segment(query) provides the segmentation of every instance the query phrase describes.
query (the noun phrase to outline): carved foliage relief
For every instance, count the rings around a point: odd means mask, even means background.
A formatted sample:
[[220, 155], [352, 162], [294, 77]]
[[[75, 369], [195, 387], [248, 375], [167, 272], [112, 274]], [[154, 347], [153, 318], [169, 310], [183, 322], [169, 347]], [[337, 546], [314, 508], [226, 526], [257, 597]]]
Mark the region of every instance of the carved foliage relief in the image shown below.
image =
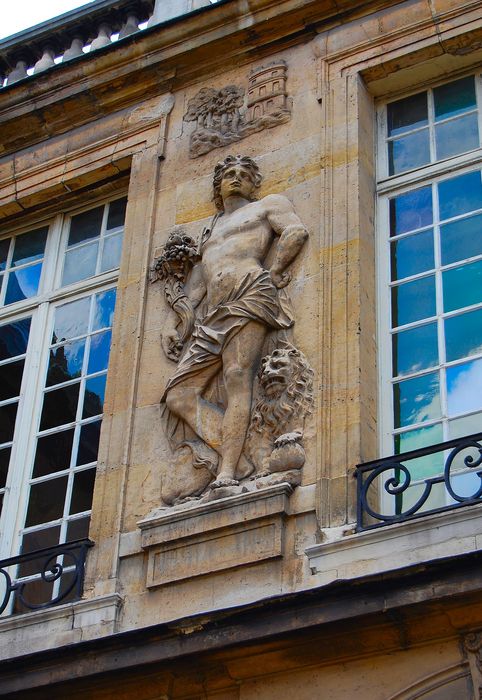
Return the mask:
[[286, 88], [287, 69], [285, 61], [278, 61], [252, 71], [248, 77], [247, 92], [243, 87], [235, 85], [227, 85], [220, 90], [204, 87], [188, 103], [188, 108], [183, 121], [195, 123], [194, 131], [191, 133], [189, 154], [191, 158], [200, 156], [216, 148], [230, 144], [266, 128], [271, 128], [289, 120], [291, 116], [292, 100], [288, 96]]

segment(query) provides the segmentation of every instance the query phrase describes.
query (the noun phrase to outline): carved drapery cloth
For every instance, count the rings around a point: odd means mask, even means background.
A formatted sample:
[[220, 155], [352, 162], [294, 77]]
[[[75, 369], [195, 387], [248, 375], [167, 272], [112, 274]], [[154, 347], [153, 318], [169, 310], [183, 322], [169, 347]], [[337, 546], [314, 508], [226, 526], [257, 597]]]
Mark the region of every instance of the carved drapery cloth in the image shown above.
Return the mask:
[[232, 338], [251, 320], [258, 321], [273, 329], [286, 329], [292, 326], [294, 322], [287, 296], [282, 290], [277, 290], [267, 270], [261, 269], [260, 271], [247, 274], [225, 300], [220, 302], [215, 308], [209, 311], [201, 321], [197, 321], [190, 341], [176, 371], [167, 384], [161, 401], [165, 401], [168, 390], [188, 376], [197, 374], [201, 370], [214, 364], [221, 366], [221, 354]]

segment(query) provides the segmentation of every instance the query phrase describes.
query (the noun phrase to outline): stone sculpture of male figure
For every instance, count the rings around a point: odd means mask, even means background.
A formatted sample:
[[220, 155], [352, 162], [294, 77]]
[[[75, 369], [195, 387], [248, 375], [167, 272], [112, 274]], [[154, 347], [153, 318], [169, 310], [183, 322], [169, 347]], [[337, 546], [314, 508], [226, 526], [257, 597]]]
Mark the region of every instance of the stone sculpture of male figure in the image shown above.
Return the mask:
[[[218, 465], [212, 488], [237, 485], [236, 470], [242, 453], [250, 418], [253, 386], [268, 332], [288, 328], [294, 321], [280, 299], [279, 290], [289, 283], [291, 276], [287, 269], [299, 253], [308, 235], [289, 200], [282, 195], [269, 195], [258, 201], [254, 197], [262, 179], [256, 163], [247, 156], [229, 156], [216, 166], [213, 181], [214, 199], [218, 212], [210, 229], [205, 230], [200, 246], [200, 260], [192, 270], [190, 300], [195, 309], [205, 297], [208, 312], [196, 323], [176, 371], [168, 383], [162, 400], [175, 418], [189, 426], [207, 452], [214, 455]], [[222, 372], [227, 398], [226, 409], [202, 396], [218, 372]], [[175, 323], [172, 317], [164, 328], [163, 343], [165, 351], [170, 354], [178, 341]], [[268, 271], [263, 265], [276, 235], [278, 239], [272, 264]]]

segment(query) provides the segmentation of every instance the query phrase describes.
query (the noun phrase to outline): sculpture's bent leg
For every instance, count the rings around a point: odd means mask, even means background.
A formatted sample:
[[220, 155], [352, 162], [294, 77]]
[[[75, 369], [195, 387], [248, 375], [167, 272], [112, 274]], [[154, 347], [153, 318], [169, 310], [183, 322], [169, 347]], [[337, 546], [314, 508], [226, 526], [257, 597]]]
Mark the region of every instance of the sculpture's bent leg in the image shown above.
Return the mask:
[[208, 445], [219, 453], [222, 440], [221, 425], [224, 413], [220, 407], [204, 399], [201, 395], [211, 380], [219, 371], [219, 363], [200, 370], [197, 374], [187, 377], [171, 388], [166, 395], [165, 402], [169, 410], [187, 423], [194, 432]]

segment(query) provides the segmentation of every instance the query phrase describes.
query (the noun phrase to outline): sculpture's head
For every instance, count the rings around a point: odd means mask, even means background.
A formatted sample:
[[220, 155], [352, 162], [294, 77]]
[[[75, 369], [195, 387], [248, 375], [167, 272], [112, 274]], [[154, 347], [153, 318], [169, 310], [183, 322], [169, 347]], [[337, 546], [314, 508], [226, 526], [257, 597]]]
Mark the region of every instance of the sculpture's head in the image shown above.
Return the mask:
[[250, 201], [254, 199], [255, 191], [259, 188], [262, 178], [259, 169], [254, 160], [247, 156], [243, 156], [239, 155], [235, 156], [229, 155], [224, 160], [219, 162], [215, 168], [213, 180], [213, 197], [216, 207], [220, 211], [224, 211], [224, 200], [230, 196], [240, 196]]

